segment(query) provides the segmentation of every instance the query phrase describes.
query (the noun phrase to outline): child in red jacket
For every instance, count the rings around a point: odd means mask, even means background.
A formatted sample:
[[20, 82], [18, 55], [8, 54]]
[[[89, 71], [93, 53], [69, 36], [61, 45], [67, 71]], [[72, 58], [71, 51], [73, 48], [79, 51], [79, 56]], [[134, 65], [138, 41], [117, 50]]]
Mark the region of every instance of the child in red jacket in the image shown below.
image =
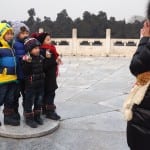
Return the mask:
[[43, 114], [45, 114], [47, 119], [48, 118], [54, 120], [60, 120], [61, 117], [56, 113], [56, 107], [54, 102], [55, 96], [55, 92], [57, 88], [58, 88], [56, 79], [58, 74], [58, 65], [62, 64], [62, 61], [54, 45], [51, 44], [51, 38], [50, 34], [46, 33], [41, 33], [39, 34], [33, 34], [32, 37], [36, 38], [41, 44], [41, 53], [45, 58], [44, 64], [45, 74], [45, 92], [43, 102]]

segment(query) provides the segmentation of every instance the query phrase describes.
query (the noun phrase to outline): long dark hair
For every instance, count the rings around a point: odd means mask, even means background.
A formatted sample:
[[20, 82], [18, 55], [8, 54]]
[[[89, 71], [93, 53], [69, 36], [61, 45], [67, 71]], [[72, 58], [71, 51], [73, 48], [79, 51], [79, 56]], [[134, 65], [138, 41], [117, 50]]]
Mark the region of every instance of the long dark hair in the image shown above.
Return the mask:
[[147, 12], [147, 17], [149, 21], [150, 19], [150, 0], [148, 3]]

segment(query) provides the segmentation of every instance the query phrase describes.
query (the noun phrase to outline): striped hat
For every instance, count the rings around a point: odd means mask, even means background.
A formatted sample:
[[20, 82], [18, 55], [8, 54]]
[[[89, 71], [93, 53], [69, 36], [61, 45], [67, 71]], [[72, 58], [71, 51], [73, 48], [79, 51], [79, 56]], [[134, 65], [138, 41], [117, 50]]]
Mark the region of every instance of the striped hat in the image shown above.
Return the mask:
[[26, 52], [31, 52], [33, 48], [34, 49], [36, 47], [41, 45], [41, 44], [37, 39], [33, 38], [30, 38], [26, 39], [24, 44]]
[[8, 24], [6, 23], [0, 23], [0, 37], [2, 37], [3, 38], [6, 33], [11, 30], [13, 31], [12, 27]]

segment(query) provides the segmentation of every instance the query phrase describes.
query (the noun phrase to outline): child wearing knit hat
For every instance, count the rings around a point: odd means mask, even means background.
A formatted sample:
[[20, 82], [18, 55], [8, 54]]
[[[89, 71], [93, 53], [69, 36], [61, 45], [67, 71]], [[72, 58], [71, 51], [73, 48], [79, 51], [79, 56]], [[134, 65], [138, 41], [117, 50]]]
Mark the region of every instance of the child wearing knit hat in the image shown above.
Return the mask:
[[25, 84], [23, 72], [21, 65], [22, 58], [25, 54], [26, 53], [24, 45], [24, 41], [29, 35], [30, 30], [29, 29], [24, 23], [17, 21], [12, 23], [12, 27], [14, 31], [15, 40], [14, 41], [13, 47], [15, 51], [17, 63], [17, 77], [18, 81], [19, 81], [17, 85], [16, 92], [14, 100], [14, 110], [16, 114], [16, 117], [19, 121], [20, 119], [20, 115], [18, 110], [19, 106], [19, 102], [20, 92], [23, 98], [23, 105], [24, 107], [25, 92], [24, 94], [25, 88]]
[[16, 62], [15, 53], [13, 49], [12, 48], [12, 42], [14, 34], [12, 29], [10, 25], [6, 23], [0, 23], [0, 105], [1, 107], [4, 103], [4, 111], [3, 109], [4, 117], [4, 124], [8, 125], [17, 126], [21, 123], [17, 120], [16, 120], [14, 111], [13, 106], [15, 93], [16, 87], [17, 78], [16, 71]]
[[32, 36], [39, 40], [42, 45], [41, 46], [41, 53], [45, 58], [44, 64], [45, 72], [45, 89], [43, 103], [43, 114], [45, 114], [47, 119], [48, 118], [54, 120], [60, 120], [60, 116], [55, 112], [56, 108], [54, 100], [55, 98], [55, 92], [57, 88], [58, 88], [56, 79], [58, 74], [58, 65], [62, 64], [62, 61], [54, 45], [51, 44], [51, 37], [49, 33], [41, 33], [39, 34], [33, 34]]
[[[25, 48], [28, 53], [28, 55], [23, 56], [22, 67], [24, 75], [25, 83], [25, 91], [24, 110], [25, 120], [26, 124], [32, 128], [37, 128], [38, 125], [42, 125], [43, 123], [43, 121], [41, 117], [41, 111], [42, 103], [44, 92], [44, 82], [45, 76], [44, 72], [43, 63], [44, 58], [40, 55], [40, 42], [37, 40], [33, 38], [28, 38], [30, 39], [26, 39], [24, 44], [25, 46]], [[34, 109], [31, 108], [34, 106]]]

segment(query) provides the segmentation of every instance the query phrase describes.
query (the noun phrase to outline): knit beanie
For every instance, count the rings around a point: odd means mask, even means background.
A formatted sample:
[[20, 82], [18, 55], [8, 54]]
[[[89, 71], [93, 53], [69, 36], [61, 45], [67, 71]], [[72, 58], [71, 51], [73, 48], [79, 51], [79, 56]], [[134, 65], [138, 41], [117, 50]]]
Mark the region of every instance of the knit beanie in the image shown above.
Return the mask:
[[50, 35], [49, 33], [44, 32], [42, 33], [34, 33], [30, 36], [34, 38], [36, 38], [42, 45], [46, 37]]
[[33, 48], [34, 49], [36, 47], [41, 45], [39, 41], [37, 39], [33, 38], [28, 38], [25, 40], [24, 47], [25, 45], [25, 49], [27, 52], [31, 52]]
[[14, 30], [14, 35], [16, 38], [19, 34], [20, 33], [25, 31], [30, 32], [29, 27], [22, 22], [17, 21], [12, 23], [12, 27]]
[[13, 31], [12, 27], [8, 24], [6, 23], [0, 23], [0, 37], [3, 38], [6, 33], [11, 30]]

